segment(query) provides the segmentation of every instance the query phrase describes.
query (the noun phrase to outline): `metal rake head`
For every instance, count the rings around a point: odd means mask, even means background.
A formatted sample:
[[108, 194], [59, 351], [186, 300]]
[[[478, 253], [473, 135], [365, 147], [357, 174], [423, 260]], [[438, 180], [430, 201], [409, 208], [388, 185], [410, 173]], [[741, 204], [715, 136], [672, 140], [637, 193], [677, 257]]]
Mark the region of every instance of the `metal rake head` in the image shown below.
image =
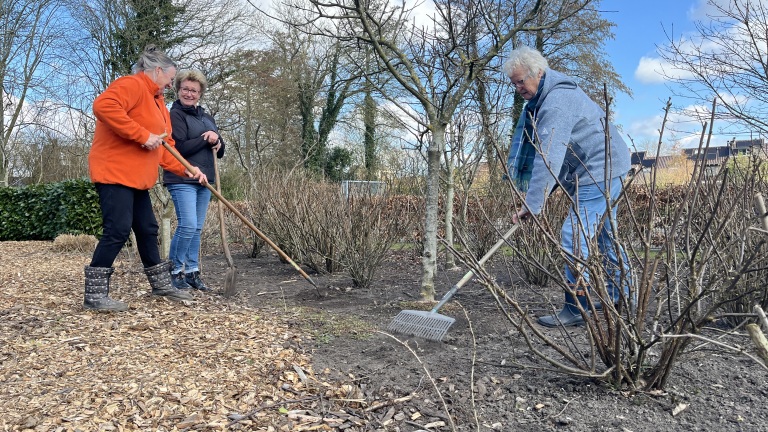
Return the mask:
[[430, 340], [439, 341], [444, 337], [450, 327], [455, 321], [455, 319], [438, 313], [429, 311], [407, 310], [403, 310], [392, 320], [388, 327], [388, 331], [420, 337]]

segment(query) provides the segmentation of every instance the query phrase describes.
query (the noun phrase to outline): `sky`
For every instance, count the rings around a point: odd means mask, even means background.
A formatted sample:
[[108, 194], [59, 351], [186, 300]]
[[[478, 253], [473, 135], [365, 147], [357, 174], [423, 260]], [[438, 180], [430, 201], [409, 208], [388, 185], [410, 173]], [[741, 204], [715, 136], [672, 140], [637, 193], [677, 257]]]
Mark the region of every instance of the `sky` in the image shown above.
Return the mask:
[[[707, 0], [603, 0], [600, 8], [605, 18], [617, 24], [614, 28], [615, 39], [607, 42], [605, 49], [609, 60], [623, 81], [633, 92], [633, 97], [622, 94], [616, 96], [614, 109], [615, 121], [627, 141], [631, 137], [637, 150], [643, 150], [645, 145], [658, 143], [663, 116], [663, 108], [671, 96], [673, 105], [683, 105], [683, 100], [677, 100], [668, 84], [658, 72], [660, 63], [658, 47], [669, 44], [669, 34], [675, 38], [695, 31], [695, 21], [707, 21], [706, 12]], [[684, 148], [698, 146], [702, 126], [697, 121], [675, 123], [674, 129], [681, 132], [670, 134], [665, 132], [664, 141], [666, 150], [673, 145]], [[713, 136], [712, 145], [723, 145], [734, 136]]]

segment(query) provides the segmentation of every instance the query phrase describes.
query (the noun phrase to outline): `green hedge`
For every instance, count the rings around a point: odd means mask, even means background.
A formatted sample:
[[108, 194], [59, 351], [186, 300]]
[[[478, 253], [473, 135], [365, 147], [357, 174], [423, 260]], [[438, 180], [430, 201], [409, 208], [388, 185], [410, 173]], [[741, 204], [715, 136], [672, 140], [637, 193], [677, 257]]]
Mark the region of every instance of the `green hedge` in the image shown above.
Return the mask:
[[101, 236], [101, 214], [97, 192], [91, 182], [85, 178], [57, 183], [16, 188], [0, 188], [0, 241], [23, 240], [51, 240], [60, 234], [89, 234]]

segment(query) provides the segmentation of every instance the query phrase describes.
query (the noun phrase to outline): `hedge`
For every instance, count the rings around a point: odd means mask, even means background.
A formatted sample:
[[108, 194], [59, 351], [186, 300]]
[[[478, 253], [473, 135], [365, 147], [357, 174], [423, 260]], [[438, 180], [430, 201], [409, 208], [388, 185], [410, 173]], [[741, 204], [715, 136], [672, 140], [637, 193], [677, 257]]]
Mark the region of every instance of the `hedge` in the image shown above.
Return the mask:
[[60, 234], [88, 234], [101, 236], [101, 214], [97, 191], [88, 179], [79, 179], [49, 184], [28, 186], [19, 188], [10, 187], [0, 188], [0, 241], [43, 240], [52, 240]]

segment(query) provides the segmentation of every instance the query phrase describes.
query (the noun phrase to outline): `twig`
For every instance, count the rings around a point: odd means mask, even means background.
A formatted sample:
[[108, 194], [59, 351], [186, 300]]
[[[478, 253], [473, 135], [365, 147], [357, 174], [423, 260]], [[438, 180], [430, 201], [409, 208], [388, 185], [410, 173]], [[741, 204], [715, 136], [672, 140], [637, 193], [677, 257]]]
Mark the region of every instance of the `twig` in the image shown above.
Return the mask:
[[567, 401], [565, 405], [561, 411], [557, 413], [547, 417], [547, 419], [549, 419], [561, 416], [565, 411], [570, 403], [574, 401], [576, 399], [578, 399], [578, 397], [575, 397]]
[[473, 415], [476, 425], [476, 430], [480, 430], [479, 419], [476, 406], [475, 393], [475, 381], [474, 376], [477, 360], [476, 356], [477, 352], [477, 344], [475, 335], [472, 324], [467, 311], [460, 303], [456, 302], [460, 308], [461, 308], [468, 323], [470, 333], [472, 340], [472, 353], [471, 364], [470, 379], [471, 401]]
[[365, 409], [364, 411], [367, 412], [375, 411], [379, 409], [393, 405], [411, 400], [415, 396], [412, 394], [403, 397], [381, 402], [373, 405]]
[[268, 404], [268, 403], [263, 404], [229, 423], [227, 426], [229, 428], [243, 420], [251, 418], [261, 411], [264, 410], [278, 408], [288, 404], [301, 403], [309, 401], [316, 400], [320, 399], [320, 396], [313, 396], [299, 399], [285, 400], [275, 403]]
[[758, 316], [763, 330], [768, 332], [768, 318], [763, 310], [759, 305], [755, 305], [753, 309]]
[[751, 338], [757, 349], [759, 355], [763, 361], [764, 365], [768, 367], [768, 341], [763, 333], [757, 324], [748, 324], [746, 328]]
[[692, 338], [702, 340], [732, 351], [734, 351], [745, 355], [754, 361], [768, 371], [768, 365], [763, 364], [761, 360], [745, 351], [745, 348], [731, 346], [724, 343], [720, 342], [698, 335], [688, 333], [690, 334], [670, 335], [661, 334], [661, 338], [667, 338], [671, 339], [678, 338]]

